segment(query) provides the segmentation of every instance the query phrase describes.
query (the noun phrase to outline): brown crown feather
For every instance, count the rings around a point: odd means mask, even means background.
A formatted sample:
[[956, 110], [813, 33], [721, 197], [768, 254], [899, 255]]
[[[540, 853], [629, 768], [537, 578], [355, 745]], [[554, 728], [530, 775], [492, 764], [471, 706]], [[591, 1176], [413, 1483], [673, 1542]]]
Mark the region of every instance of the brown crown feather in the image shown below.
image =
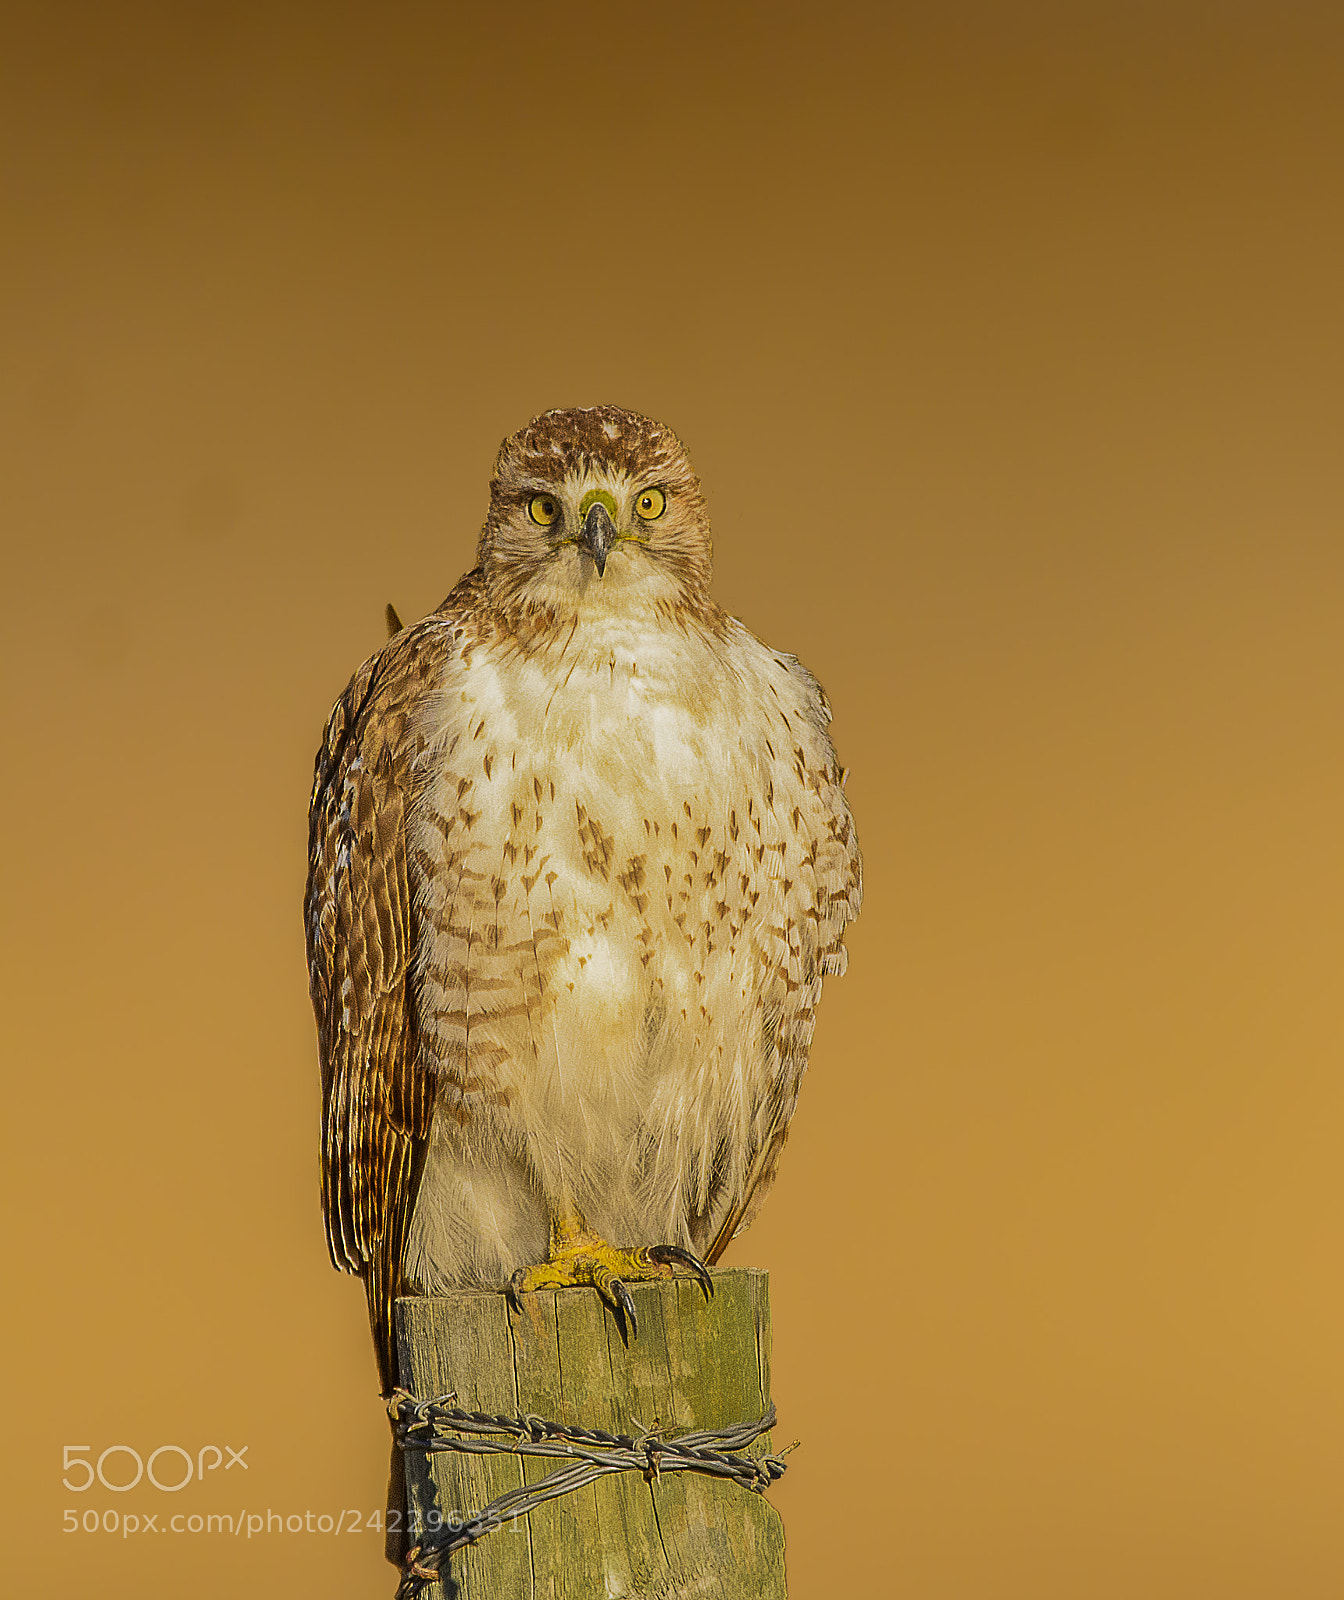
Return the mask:
[[599, 464], [633, 476], [667, 477], [683, 495], [689, 492], [701, 499], [699, 484], [684, 446], [675, 433], [663, 424], [613, 405], [587, 408], [554, 409], [541, 414], [501, 443], [491, 484], [492, 502], [512, 478], [530, 477], [549, 482]]

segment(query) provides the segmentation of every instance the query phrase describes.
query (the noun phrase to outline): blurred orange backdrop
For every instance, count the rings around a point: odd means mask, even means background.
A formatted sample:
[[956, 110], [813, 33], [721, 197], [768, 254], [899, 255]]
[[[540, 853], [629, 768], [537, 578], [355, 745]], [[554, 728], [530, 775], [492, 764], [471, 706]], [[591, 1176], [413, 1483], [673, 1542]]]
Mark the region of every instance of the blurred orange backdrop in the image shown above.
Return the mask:
[[[497, 441], [545, 406], [615, 401], [669, 421], [686, 439], [711, 499], [719, 600], [826, 684], [866, 857], [868, 896], [846, 979], [830, 984], [782, 1181], [733, 1259], [772, 1269], [779, 1437], [803, 1440], [781, 1487], [795, 1600], [873, 1593], [922, 1600], [1330, 1600], [1344, 1592], [1344, 1292], [1340, 1289], [1344, 503], [1344, 12], [1289, 4], [679, 6], [151, 5], [10, 7], [0, 48], [0, 516], [3, 520], [7, 1279], [10, 1592], [390, 1595], [377, 1536], [63, 1533], [63, 1513], [368, 1512], [381, 1502], [386, 1445], [360, 1288], [327, 1265], [316, 1191], [318, 1084], [299, 918], [312, 753], [331, 700], [381, 637], [384, 601], [418, 618], [470, 564]], [[64, 1445], [249, 1449], [177, 1494], [64, 1490]]]

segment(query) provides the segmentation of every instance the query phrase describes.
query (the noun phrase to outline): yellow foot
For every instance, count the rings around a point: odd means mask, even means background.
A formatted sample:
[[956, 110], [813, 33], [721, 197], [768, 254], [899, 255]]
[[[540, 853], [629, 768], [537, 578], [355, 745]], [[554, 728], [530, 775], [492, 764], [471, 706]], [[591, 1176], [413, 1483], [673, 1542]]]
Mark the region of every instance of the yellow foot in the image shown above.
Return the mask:
[[675, 1265], [684, 1267], [697, 1277], [707, 1300], [713, 1294], [713, 1283], [707, 1267], [693, 1253], [673, 1244], [619, 1249], [585, 1228], [575, 1229], [560, 1225], [552, 1228], [551, 1248], [546, 1262], [516, 1270], [509, 1283], [508, 1293], [511, 1304], [521, 1312], [521, 1295], [536, 1289], [575, 1286], [594, 1286], [623, 1323], [628, 1322], [632, 1334], [638, 1335], [637, 1316], [625, 1282], [673, 1277]]

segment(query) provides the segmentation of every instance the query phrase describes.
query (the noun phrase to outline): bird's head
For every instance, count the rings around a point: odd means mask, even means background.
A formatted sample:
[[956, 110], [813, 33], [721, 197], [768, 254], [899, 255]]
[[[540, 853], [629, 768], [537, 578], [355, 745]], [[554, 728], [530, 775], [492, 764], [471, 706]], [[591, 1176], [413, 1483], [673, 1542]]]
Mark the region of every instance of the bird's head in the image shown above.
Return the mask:
[[711, 564], [710, 536], [702, 493], [681, 441], [665, 426], [617, 407], [547, 411], [502, 443], [492, 480], [490, 508], [480, 541], [479, 559], [493, 599], [501, 608], [569, 617], [585, 612], [699, 606], [706, 596]]

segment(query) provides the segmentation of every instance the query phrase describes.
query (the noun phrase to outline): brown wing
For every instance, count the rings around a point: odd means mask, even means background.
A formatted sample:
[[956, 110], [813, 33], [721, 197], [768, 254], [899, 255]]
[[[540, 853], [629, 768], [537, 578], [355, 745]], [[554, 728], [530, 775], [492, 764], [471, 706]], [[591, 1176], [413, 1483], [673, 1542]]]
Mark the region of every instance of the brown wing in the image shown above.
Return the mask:
[[416, 927], [408, 869], [405, 820], [411, 796], [414, 741], [409, 721], [443, 657], [451, 633], [440, 621], [404, 631], [359, 670], [332, 711], [317, 758], [310, 810], [309, 874], [305, 905], [311, 991], [317, 1025], [323, 1089], [322, 1194], [328, 1243], [335, 1266], [364, 1277], [384, 1394], [397, 1383], [392, 1301], [402, 1290], [402, 1261], [433, 1112], [434, 1079], [419, 1060], [412, 976]]
[[844, 778], [826, 729], [832, 713], [819, 685], [793, 657], [777, 656], [793, 683], [798, 703], [780, 714], [790, 745], [775, 747], [773, 769], [765, 773], [764, 792], [747, 807], [743, 857], [748, 864], [778, 857], [778, 876], [755, 880], [761, 895], [753, 938], [766, 973], [760, 1045], [770, 1058], [773, 1088], [755, 1117], [745, 1185], [714, 1234], [704, 1259], [711, 1264], [718, 1260], [732, 1238], [750, 1225], [774, 1181], [806, 1067], [824, 975], [844, 973], [848, 958], [842, 942], [846, 924], [859, 914], [862, 897], [861, 856], [843, 788]]

